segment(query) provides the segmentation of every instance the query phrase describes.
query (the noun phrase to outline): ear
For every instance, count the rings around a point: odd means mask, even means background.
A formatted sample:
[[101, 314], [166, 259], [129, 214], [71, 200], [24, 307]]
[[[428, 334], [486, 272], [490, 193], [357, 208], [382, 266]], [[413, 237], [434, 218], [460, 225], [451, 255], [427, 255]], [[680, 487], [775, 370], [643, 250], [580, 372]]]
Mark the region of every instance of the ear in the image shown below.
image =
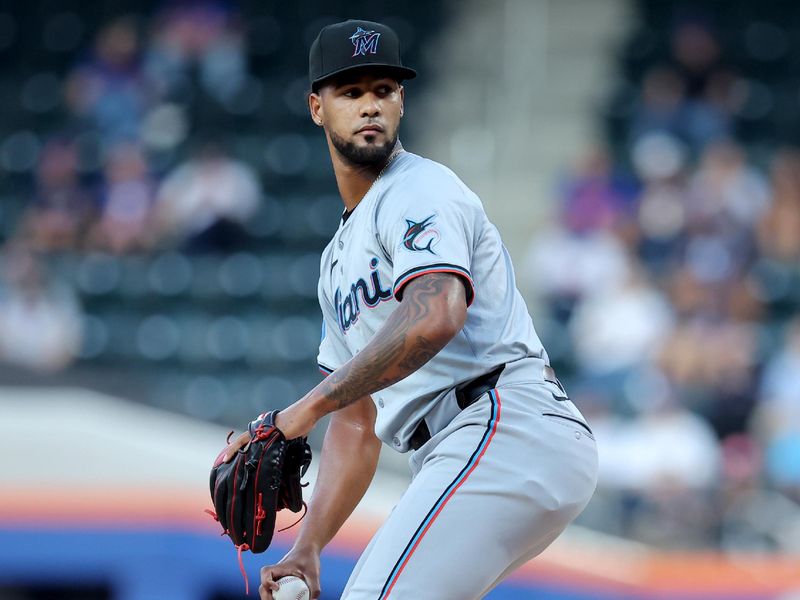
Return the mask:
[[308, 95], [308, 105], [310, 114], [312, 119], [317, 126], [323, 126], [324, 122], [323, 111], [320, 95], [311, 91]]
[[400, 97], [400, 117], [402, 118], [404, 114], [404, 88], [401, 84], [399, 87]]

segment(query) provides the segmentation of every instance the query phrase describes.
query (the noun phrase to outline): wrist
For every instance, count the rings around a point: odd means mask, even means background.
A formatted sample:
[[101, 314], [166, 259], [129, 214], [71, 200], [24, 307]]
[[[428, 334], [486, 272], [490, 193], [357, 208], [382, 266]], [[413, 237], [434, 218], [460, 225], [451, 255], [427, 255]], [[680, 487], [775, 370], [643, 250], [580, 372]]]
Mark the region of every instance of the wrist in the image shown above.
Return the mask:
[[320, 418], [316, 413], [314, 405], [310, 402], [310, 398], [307, 396], [300, 400], [280, 411], [275, 415], [274, 424], [286, 439], [293, 439], [307, 436], [316, 424]]
[[332, 412], [326, 408], [325, 396], [316, 388], [314, 388], [301, 400], [305, 405], [309, 415], [316, 422]]
[[323, 544], [315, 540], [307, 539], [303, 539], [301, 534], [293, 544], [292, 551], [302, 554], [313, 554], [319, 556], [324, 546]]

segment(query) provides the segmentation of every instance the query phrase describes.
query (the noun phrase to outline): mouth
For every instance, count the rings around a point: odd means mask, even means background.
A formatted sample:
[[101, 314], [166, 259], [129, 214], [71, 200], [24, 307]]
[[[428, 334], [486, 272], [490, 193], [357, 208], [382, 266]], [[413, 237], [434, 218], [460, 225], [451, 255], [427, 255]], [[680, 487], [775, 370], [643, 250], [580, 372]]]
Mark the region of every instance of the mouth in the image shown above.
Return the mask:
[[381, 126], [373, 124], [369, 124], [371, 125], [366, 125], [356, 131], [356, 133], [374, 134], [383, 132], [383, 128]]

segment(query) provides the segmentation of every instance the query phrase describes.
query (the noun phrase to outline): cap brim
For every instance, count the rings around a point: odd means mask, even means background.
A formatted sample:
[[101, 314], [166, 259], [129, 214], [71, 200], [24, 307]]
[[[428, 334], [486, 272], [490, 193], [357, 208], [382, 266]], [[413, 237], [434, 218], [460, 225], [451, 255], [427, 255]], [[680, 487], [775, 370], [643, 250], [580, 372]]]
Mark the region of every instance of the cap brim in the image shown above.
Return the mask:
[[312, 90], [316, 90], [322, 84], [344, 73], [356, 70], [371, 68], [383, 69], [389, 75], [399, 81], [409, 80], [415, 78], [417, 74], [415, 70], [410, 68], [390, 64], [380, 63], [361, 63], [361, 64], [349, 66], [339, 69], [328, 74], [311, 82]]

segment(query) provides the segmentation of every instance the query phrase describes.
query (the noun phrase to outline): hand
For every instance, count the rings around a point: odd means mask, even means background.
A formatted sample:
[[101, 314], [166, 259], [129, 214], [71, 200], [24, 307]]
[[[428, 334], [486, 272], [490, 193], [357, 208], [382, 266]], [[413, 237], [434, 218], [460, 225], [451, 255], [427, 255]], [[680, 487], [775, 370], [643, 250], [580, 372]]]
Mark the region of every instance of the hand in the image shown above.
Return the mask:
[[280, 588], [275, 581], [283, 577], [292, 575], [302, 578], [306, 583], [309, 589], [311, 599], [319, 598], [321, 593], [320, 584], [320, 553], [316, 549], [308, 547], [299, 547], [295, 546], [290, 551], [277, 565], [265, 566], [261, 568], [261, 583], [259, 590], [261, 600], [273, 600], [272, 593]]
[[[301, 400], [280, 411], [275, 417], [275, 425], [281, 432], [287, 440], [305, 436], [312, 430], [317, 420], [311, 415], [306, 403]], [[243, 448], [249, 443], [251, 438], [249, 432], [245, 431], [228, 445], [223, 452], [223, 462], [229, 462], [236, 455], [237, 451]]]
[[249, 432], [245, 430], [241, 435], [231, 442], [228, 445], [223, 452], [223, 462], [229, 462], [236, 455], [237, 451], [246, 446], [250, 442], [251, 438]]

